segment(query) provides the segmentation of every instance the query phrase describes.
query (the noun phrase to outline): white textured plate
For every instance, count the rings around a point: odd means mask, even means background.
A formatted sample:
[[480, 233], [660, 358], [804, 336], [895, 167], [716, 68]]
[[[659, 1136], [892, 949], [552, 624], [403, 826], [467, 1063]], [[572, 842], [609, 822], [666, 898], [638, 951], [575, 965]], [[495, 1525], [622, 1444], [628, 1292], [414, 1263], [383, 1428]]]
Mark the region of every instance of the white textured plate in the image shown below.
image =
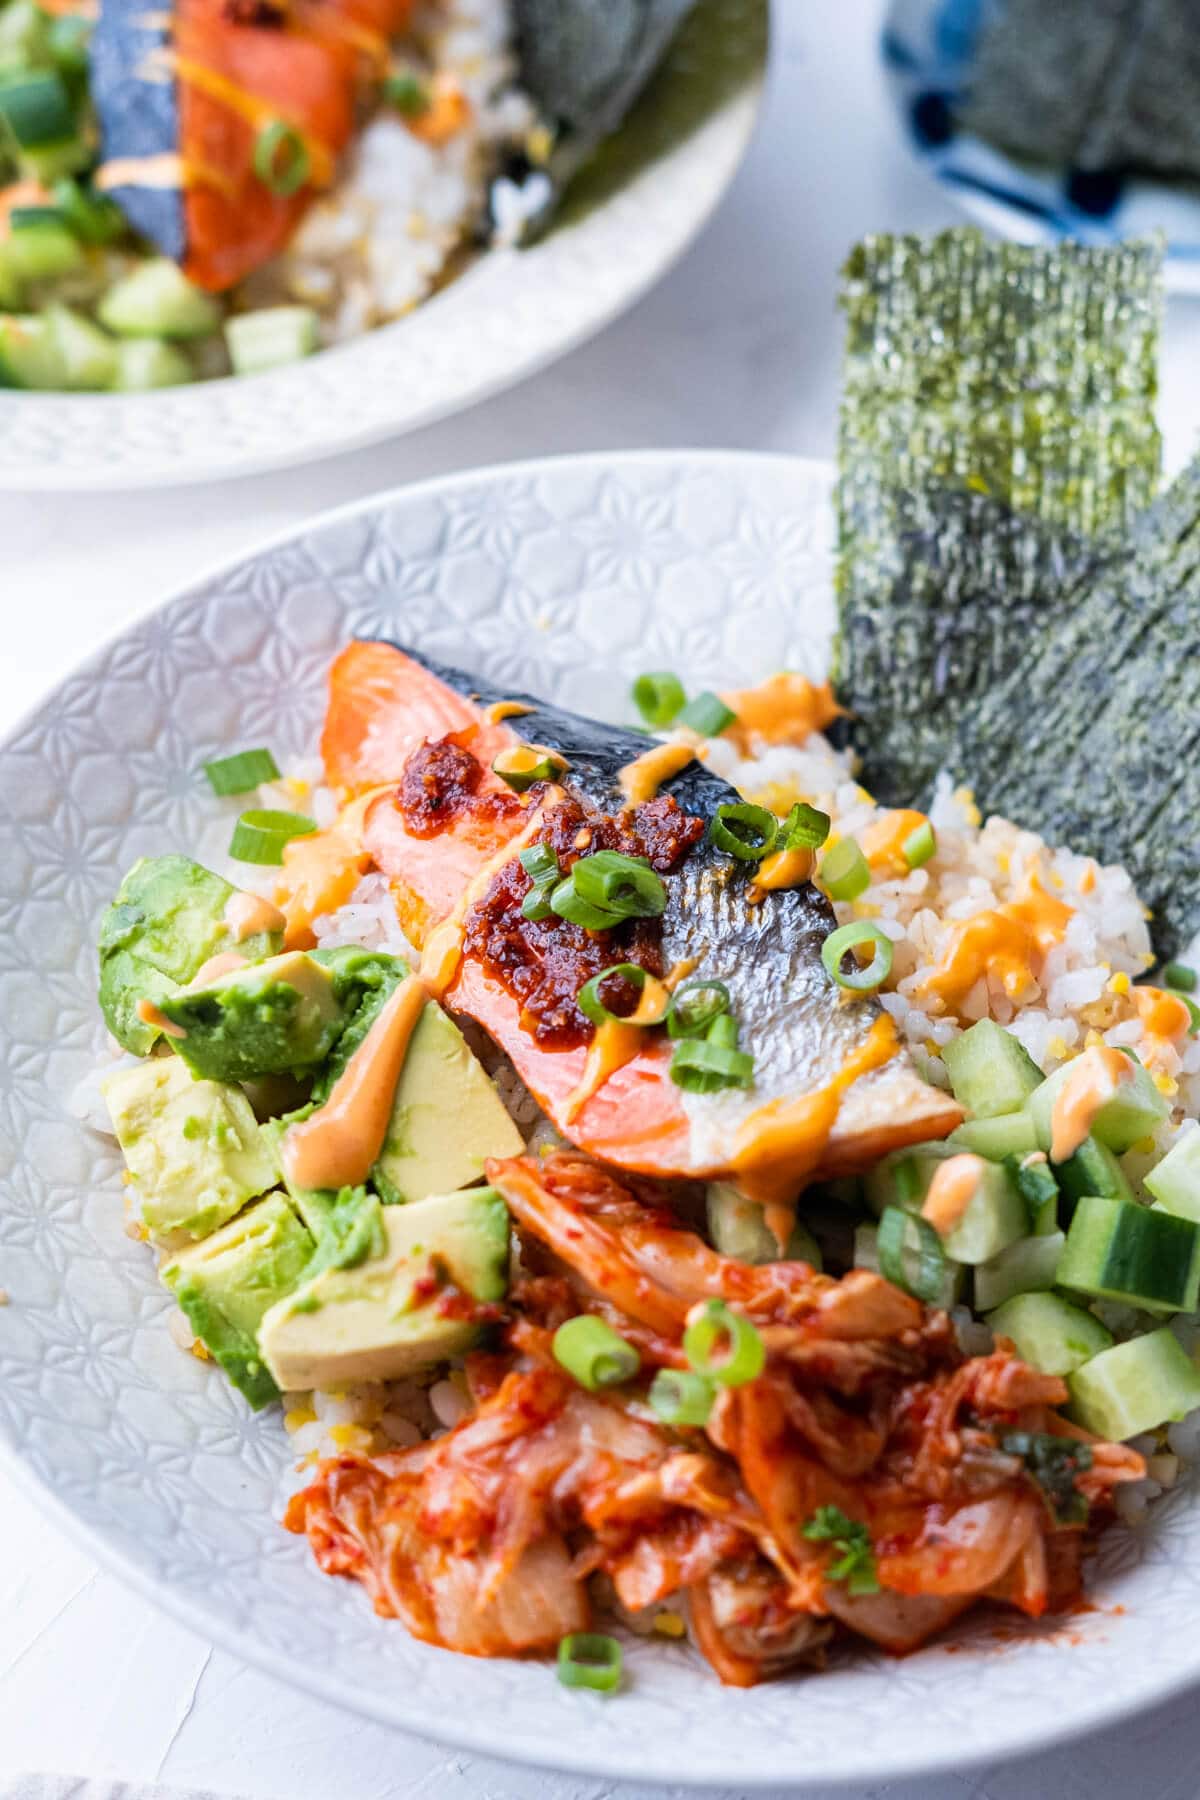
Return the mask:
[[643, 667], [675, 666], [696, 683], [750, 679], [782, 666], [820, 668], [831, 624], [829, 471], [819, 465], [750, 455], [591, 457], [521, 465], [412, 488], [329, 516], [200, 583], [120, 637], [51, 695], [0, 751], [0, 1275], [12, 1299], [0, 1312], [0, 1441], [92, 1550], [196, 1630], [281, 1677], [385, 1721], [478, 1749], [601, 1775], [752, 1787], [894, 1777], [1013, 1753], [1118, 1717], [1199, 1676], [1200, 1511], [1183, 1491], [1170, 1495], [1142, 1535], [1110, 1534], [1093, 1590], [1099, 1611], [999, 1638], [995, 1617], [902, 1662], [865, 1652], [830, 1669], [743, 1692], [721, 1688], [702, 1661], [663, 1639], [633, 1645], [627, 1688], [612, 1700], [562, 1689], [547, 1662], [485, 1662], [424, 1647], [373, 1615], [359, 1586], [318, 1575], [305, 1546], [272, 1521], [273, 1491], [287, 1448], [278, 1416], [254, 1417], [213, 1368], [180, 1353], [168, 1336], [150, 1254], [122, 1234], [118, 1158], [63, 1105], [103, 1040], [93, 998], [95, 921], [136, 854], [196, 849], [213, 827], [215, 804], [197, 773], [203, 758], [248, 742], [269, 742], [281, 756], [313, 750], [331, 656], [353, 634], [384, 634], [602, 716], [625, 717], [628, 679]]
[[704, 226], [737, 171], [757, 115], [766, 51], [767, 0], [701, 0], [658, 75], [584, 187], [593, 204], [570, 206], [562, 223], [529, 250], [491, 250], [410, 316], [297, 364], [249, 378], [209, 381], [145, 394], [76, 395], [0, 392], [0, 488], [22, 490], [143, 488], [233, 477], [311, 460], [404, 433], [451, 414], [523, 379], [593, 335], [664, 274]]

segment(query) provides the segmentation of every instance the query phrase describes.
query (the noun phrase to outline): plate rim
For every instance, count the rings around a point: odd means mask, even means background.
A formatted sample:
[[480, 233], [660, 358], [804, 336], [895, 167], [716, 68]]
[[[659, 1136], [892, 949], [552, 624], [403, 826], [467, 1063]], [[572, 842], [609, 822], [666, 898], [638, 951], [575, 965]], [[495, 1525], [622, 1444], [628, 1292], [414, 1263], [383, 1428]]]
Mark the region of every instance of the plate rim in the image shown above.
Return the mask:
[[[16, 1443], [0, 1432], [0, 1464], [20, 1491], [48, 1512], [65, 1535], [107, 1571], [194, 1634], [280, 1682], [350, 1713], [426, 1740], [486, 1756], [509, 1765], [632, 1782], [648, 1780], [644, 1765], [619, 1753], [588, 1754], [586, 1732], [578, 1755], [566, 1740], [508, 1751], [493, 1740], [494, 1723], [476, 1729], [468, 1718], [455, 1717], [452, 1737], [418, 1714], [400, 1721], [382, 1697], [344, 1682], [335, 1672], [311, 1670], [211, 1614], [169, 1582], [143, 1569], [131, 1553], [110, 1543], [100, 1528], [85, 1521], [28, 1464]], [[585, 473], [619, 467], [671, 468], [682, 464], [803, 475], [832, 489], [836, 469], [829, 459], [740, 449], [661, 449], [597, 451], [498, 462], [392, 486], [320, 512], [270, 533], [235, 555], [224, 554], [114, 631], [43, 692], [0, 735], [0, 755], [25, 734], [67, 683], [86, 677], [122, 640], [188, 601], [194, 591], [257, 561], [301, 536], [434, 495], [500, 481], [534, 479], [561, 471]], [[883, 1764], [870, 1732], [837, 1773], [747, 1772], [731, 1742], [728, 1761], [716, 1762], [702, 1775], [650, 1774], [649, 1780], [699, 1792], [730, 1786], [747, 1793], [767, 1793], [785, 1784], [789, 1792], [814, 1794], [870, 1783], [910, 1780], [1025, 1758], [1123, 1723], [1175, 1698], [1200, 1683], [1200, 1649], [1192, 1662], [1116, 1698], [1107, 1688], [1067, 1718], [1022, 1731], [996, 1729], [981, 1737], [977, 1721], [970, 1742], [928, 1746]]]

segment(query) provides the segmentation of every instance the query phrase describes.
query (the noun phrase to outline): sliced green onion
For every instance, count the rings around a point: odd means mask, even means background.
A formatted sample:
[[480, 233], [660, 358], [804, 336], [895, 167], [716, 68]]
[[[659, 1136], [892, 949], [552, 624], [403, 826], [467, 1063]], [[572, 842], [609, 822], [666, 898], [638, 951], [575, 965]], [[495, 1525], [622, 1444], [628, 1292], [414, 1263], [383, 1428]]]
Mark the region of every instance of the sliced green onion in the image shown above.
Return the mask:
[[685, 1039], [678, 1043], [670, 1067], [670, 1075], [675, 1084], [685, 1091], [695, 1093], [708, 1093], [730, 1088], [752, 1087], [754, 1076], [754, 1059], [752, 1055], [705, 1039]]
[[780, 849], [817, 849], [826, 842], [831, 828], [831, 820], [829, 815], [805, 803], [796, 803], [791, 809], [779, 830], [777, 842]]
[[722, 1386], [740, 1386], [757, 1378], [765, 1367], [766, 1353], [762, 1338], [753, 1323], [718, 1298], [697, 1302], [689, 1311], [683, 1339], [683, 1348], [691, 1369]]
[[386, 103], [408, 118], [418, 117], [430, 109], [431, 102], [430, 91], [426, 83], [413, 71], [403, 71], [389, 75], [383, 83], [383, 95]]
[[1188, 1009], [1191, 1020], [1189, 1031], [1192, 1036], [1200, 1031], [1200, 1007], [1187, 993], [1179, 993], [1179, 997]]
[[1163, 973], [1164, 982], [1167, 987], [1176, 991], [1191, 992], [1195, 990], [1197, 985], [1197, 972], [1189, 966], [1178, 962], [1170, 962], [1165, 967]]
[[624, 918], [660, 916], [666, 908], [667, 892], [664, 882], [644, 858], [632, 857], [610, 850], [603, 850], [577, 860], [571, 872], [577, 894], [584, 900]]
[[255, 142], [253, 160], [254, 170], [260, 181], [274, 194], [280, 197], [291, 197], [308, 181], [311, 167], [311, 156], [307, 143], [299, 131], [285, 120], [277, 118], [268, 122], [259, 130]]
[[536, 886], [558, 878], [560, 874], [559, 860], [556, 853], [548, 844], [535, 844], [519, 852], [519, 862]]
[[552, 1348], [555, 1359], [580, 1385], [593, 1392], [627, 1382], [637, 1375], [641, 1366], [638, 1351], [605, 1322], [590, 1315], [580, 1315], [567, 1321], [555, 1331]]
[[499, 753], [492, 764], [492, 771], [517, 792], [525, 792], [537, 783], [556, 780], [564, 772], [565, 764], [551, 752], [523, 745]]
[[46, 205], [14, 206], [9, 214], [9, 224], [12, 231], [36, 230], [48, 225], [64, 227], [68, 224], [58, 207]]
[[266, 782], [279, 780], [280, 772], [271, 751], [265, 748], [256, 748], [205, 763], [204, 771], [216, 796], [223, 797], [244, 793]]
[[898, 1205], [903, 1209], [914, 1207], [921, 1195], [922, 1188], [920, 1172], [915, 1159], [911, 1156], [905, 1156], [892, 1166], [892, 1179]]
[[622, 922], [622, 915], [584, 900], [577, 891], [572, 877], [568, 877], [556, 885], [550, 894], [549, 904], [552, 911], [559, 916], [587, 930], [594, 931], [613, 929]]
[[620, 1686], [623, 1655], [620, 1644], [610, 1636], [593, 1633], [573, 1633], [561, 1640], [557, 1651], [557, 1676], [562, 1685], [574, 1688], [587, 1688], [602, 1692], [613, 1692]]
[[709, 837], [716, 847], [740, 860], [756, 861], [766, 856], [774, 847], [778, 831], [778, 821], [767, 809], [747, 802], [738, 802], [719, 805], [709, 825]]
[[[886, 1279], [918, 1299], [928, 1303], [938, 1298], [942, 1288], [946, 1258], [941, 1239], [932, 1225], [918, 1214], [907, 1212], [896, 1206], [887, 1206], [879, 1220], [877, 1250], [880, 1270]], [[910, 1272], [907, 1254], [910, 1231], [916, 1233], [916, 1269]]]
[[[69, 176], [55, 183], [53, 190], [55, 203], [64, 222], [81, 241], [90, 245], [105, 245], [115, 242], [125, 233], [126, 225], [119, 207], [106, 196], [94, 193]], [[55, 23], [67, 23], [68, 15]]]
[[937, 847], [936, 835], [933, 827], [929, 820], [925, 820], [904, 839], [901, 847], [903, 857], [908, 868], [914, 870], [924, 865], [935, 855]]
[[739, 1027], [736, 1018], [729, 1012], [723, 1012], [714, 1017], [704, 1035], [709, 1043], [735, 1050], [738, 1046]]
[[682, 984], [674, 990], [671, 1006], [667, 1016], [668, 1034], [674, 1038], [703, 1038], [715, 1020], [730, 1009], [731, 997], [726, 984], [716, 980], [695, 979]]
[[715, 1390], [710, 1378], [695, 1372], [661, 1369], [656, 1374], [649, 1389], [648, 1400], [657, 1417], [665, 1424], [675, 1426], [703, 1426], [709, 1418], [715, 1397]]
[[66, 88], [57, 73], [43, 72], [0, 82], [0, 115], [21, 149], [31, 149], [60, 142], [71, 137], [75, 129], [74, 109]]
[[869, 887], [871, 878], [869, 865], [857, 841], [852, 838], [842, 838], [825, 854], [818, 871], [818, 879], [830, 898], [837, 901], [851, 901], [857, 898]]
[[685, 691], [677, 676], [668, 671], [641, 674], [636, 680], [631, 690], [634, 703], [648, 726], [662, 728], [671, 725], [686, 703]]
[[655, 979], [641, 966], [627, 962], [612, 965], [590, 979], [578, 992], [577, 1003], [587, 1018], [597, 1025], [612, 1022], [649, 1026], [661, 1023], [664, 1015], [660, 1013], [657, 1017], [639, 1017], [640, 1004], [631, 1015], [615, 1014], [606, 1006], [600, 994], [601, 985], [611, 977], [618, 977], [634, 985], [640, 994], [644, 992], [647, 982]]
[[[877, 924], [864, 920], [849, 923], [831, 932], [822, 945], [821, 955], [826, 971], [839, 986], [850, 992], [873, 992], [883, 985], [891, 970], [894, 955], [892, 942]], [[868, 943], [874, 944], [874, 954], [870, 963], [863, 968], [852, 958], [849, 973], [844, 967], [844, 960], [857, 946]]]
[[552, 888], [550, 884], [537, 884], [531, 888], [522, 901], [521, 910], [523, 917], [532, 922], [539, 922], [552, 916], [554, 910], [551, 903]]
[[262, 809], [246, 811], [236, 821], [228, 853], [235, 859], [249, 863], [265, 865], [282, 864], [284, 845], [294, 838], [314, 834], [318, 830], [317, 821], [295, 813]]
[[719, 735], [736, 721], [736, 714], [712, 691], [703, 691], [681, 709], [677, 718], [677, 723], [687, 727], [703, 737], [713, 737]]

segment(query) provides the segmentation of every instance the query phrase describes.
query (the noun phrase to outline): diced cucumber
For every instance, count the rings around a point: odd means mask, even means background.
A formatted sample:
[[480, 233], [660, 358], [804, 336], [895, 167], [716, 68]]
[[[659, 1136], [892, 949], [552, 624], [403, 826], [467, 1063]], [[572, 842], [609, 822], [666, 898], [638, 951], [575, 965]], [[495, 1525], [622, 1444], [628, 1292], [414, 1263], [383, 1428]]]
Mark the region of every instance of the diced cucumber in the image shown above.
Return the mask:
[[952, 1148], [970, 1151], [992, 1161], [1001, 1162], [1009, 1155], [1021, 1157], [1039, 1149], [1037, 1134], [1032, 1120], [1027, 1112], [1015, 1112], [991, 1118], [972, 1118], [952, 1132], [947, 1142]]
[[0, 314], [0, 385], [27, 389], [56, 390], [65, 386], [62, 360], [46, 320], [38, 316]]
[[316, 312], [310, 307], [297, 305], [268, 308], [231, 317], [225, 322], [224, 333], [234, 374], [247, 375], [290, 363], [310, 355], [319, 347], [319, 322]]
[[142, 338], [119, 342], [116, 347], [117, 367], [113, 387], [119, 391], [144, 391], [188, 383], [192, 378], [191, 366], [183, 352], [160, 339]]
[[1073, 1416], [1083, 1427], [1112, 1442], [1130, 1438], [1170, 1421], [1178, 1421], [1200, 1405], [1200, 1374], [1169, 1328], [1165, 1327], [1101, 1352], [1069, 1376]]
[[1113, 1152], [1091, 1135], [1070, 1158], [1055, 1166], [1055, 1173], [1067, 1203], [1069, 1215], [1080, 1198], [1089, 1195], [1133, 1201], [1133, 1190]]
[[1051, 1288], [1055, 1283], [1057, 1267], [1065, 1242], [1064, 1234], [1057, 1232], [1046, 1235], [1025, 1237], [1015, 1242], [987, 1262], [976, 1266], [974, 1278], [974, 1299], [976, 1310], [986, 1312], [1001, 1306], [1013, 1296]]
[[12, 229], [4, 244], [4, 260], [20, 280], [30, 282], [51, 280], [81, 268], [85, 261], [85, 252], [75, 235], [57, 215], [49, 214]]
[[766, 1223], [762, 1203], [748, 1199], [731, 1183], [713, 1182], [706, 1189], [706, 1206], [709, 1234], [716, 1249], [725, 1256], [754, 1265], [784, 1260], [807, 1262], [819, 1272], [822, 1268], [821, 1252], [811, 1232], [797, 1219], [783, 1253]]
[[44, 69], [17, 76], [7, 76], [0, 83], [0, 117], [23, 153], [45, 146], [55, 146], [75, 135], [75, 112], [69, 93], [57, 73]]
[[[866, 1269], [876, 1273], [880, 1272], [877, 1247], [878, 1229], [875, 1225], [863, 1223], [856, 1227], [854, 1239], [854, 1267]], [[930, 1304], [943, 1308], [949, 1308], [958, 1302], [962, 1295], [965, 1281], [965, 1271], [961, 1264], [947, 1260], [943, 1266], [942, 1285], [938, 1294]], [[915, 1274], [915, 1252], [907, 1248], [904, 1254], [906, 1266], [911, 1257]]]
[[1068, 1375], [1113, 1344], [1112, 1334], [1091, 1313], [1055, 1294], [1044, 1291], [1017, 1294], [989, 1315], [986, 1322], [996, 1335], [1011, 1338], [1021, 1359], [1046, 1375]]
[[863, 1179], [863, 1193], [867, 1206], [879, 1217], [890, 1204], [911, 1211], [919, 1210], [937, 1166], [955, 1152], [953, 1148], [941, 1142], [919, 1144], [885, 1157], [868, 1171]]
[[63, 366], [64, 386], [70, 390], [98, 391], [110, 388], [117, 372], [117, 348], [114, 342], [87, 318], [66, 306], [56, 305], [47, 308], [44, 316]]
[[1114, 1199], [1086, 1195], [1078, 1201], [1058, 1270], [1059, 1285], [1100, 1297], [1124, 1301], [1156, 1312], [1195, 1311], [1200, 1290], [1200, 1226], [1166, 1212]]
[[66, 176], [54, 184], [54, 201], [66, 225], [84, 244], [105, 245], [115, 242], [123, 236], [127, 228], [119, 207], [105, 195], [96, 193], [76, 180]]
[[[1131, 1059], [1131, 1077], [1122, 1082], [1114, 1096], [1102, 1106], [1093, 1120], [1091, 1135], [1117, 1155], [1123, 1154], [1141, 1139], [1151, 1134], [1167, 1115], [1167, 1103], [1159, 1093], [1146, 1070]], [[1028, 1106], [1036, 1127], [1040, 1146], [1048, 1152], [1051, 1146], [1053, 1108], [1060, 1092], [1075, 1066], [1070, 1060], [1048, 1077], [1030, 1098]]]
[[6, 77], [14, 73], [47, 67], [51, 61], [51, 22], [49, 16], [32, 0], [8, 0], [8, 4], [0, 7], [0, 73]]
[[9, 252], [10, 239], [0, 239], [0, 311], [14, 311], [20, 309], [24, 299], [24, 288], [22, 280], [11, 260]]
[[189, 339], [208, 335], [219, 328], [221, 313], [218, 303], [209, 295], [189, 282], [177, 265], [166, 258], [149, 259], [112, 286], [97, 308], [100, 322], [119, 337]]
[[1146, 1174], [1144, 1182], [1147, 1189], [1167, 1212], [1200, 1223], [1200, 1130], [1192, 1130], [1181, 1136], [1157, 1165]]
[[49, 187], [62, 177], [76, 174], [87, 168], [93, 160], [94, 153], [88, 142], [78, 135], [71, 135], [55, 142], [22, 148], [20, 154], [20, 168], [26, 177]]
[[1044, 1153], [1032, 1152], [1022, 1157], [1010, 1156], [1005, 1158], [1005, 1167], [1026, 1203], [1031, 1234], [1041, 1236], [1048, 1235], [1058, 1230], [1058, 1213], [1059, 1191], [1057, 1179]]
[[954, 1095], [974, 1118], [987, 1119], [1019, 1111], [1029, 1096], [1042, 1082], [1042, 1073], [1017, 1038], [992, 1021], [984, 1018], [942, 1048], [942, 1059], [949, 1073]]
[[972, 1265], [987, 1262], [1008, 1246], [1029, 1233], [1027, 1204], [1004, 1166], [983, 1162], [979, 1185], [961, 1218], [942, 1240], [946, 1255], [956, 1261]]

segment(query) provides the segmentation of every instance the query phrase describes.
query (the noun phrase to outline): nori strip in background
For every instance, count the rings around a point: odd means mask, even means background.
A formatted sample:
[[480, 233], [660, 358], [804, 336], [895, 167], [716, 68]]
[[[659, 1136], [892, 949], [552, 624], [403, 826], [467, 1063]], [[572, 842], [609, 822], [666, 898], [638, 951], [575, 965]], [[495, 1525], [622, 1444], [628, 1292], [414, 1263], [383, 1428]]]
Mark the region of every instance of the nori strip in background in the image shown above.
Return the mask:
[[1200, 21], [1194, 0], [1143, 0], [1128, 36], [1125, 51], [1110, 73], [1092, 109], [1073, 162], [1085, 170], [1134, 169], [1165, 177], [1200, 177]]
[[841, 299], [848, 318], [837, 490], [839, 632], [832, 671], [867, 786], [884, 798], [911, 797], [933, 779], [958, 723], [959, 712], [1005, 673], [1033, 631], [1044, 631], [1062, 606], [1064, 592], [1094, 547], [1116, 546], [1153, 497], [1161, 445], [1153, 416], [1162, 255], [1158, 245], [1131, 245], [1112, 250], [987, 243], [975, 230], [955, 230], [931, 239], [874, 236], [856, 248], [846, 267]]
[[964, 103], [957, 110], [958, 121], [968, 130], [1016, 156], [1037, 162], [1072, 164], [1108, 79], [1126, 44], [1128, 23], [1136, 20], [1140, 0], [1001, 0], [992, 7], [982, 32]]

